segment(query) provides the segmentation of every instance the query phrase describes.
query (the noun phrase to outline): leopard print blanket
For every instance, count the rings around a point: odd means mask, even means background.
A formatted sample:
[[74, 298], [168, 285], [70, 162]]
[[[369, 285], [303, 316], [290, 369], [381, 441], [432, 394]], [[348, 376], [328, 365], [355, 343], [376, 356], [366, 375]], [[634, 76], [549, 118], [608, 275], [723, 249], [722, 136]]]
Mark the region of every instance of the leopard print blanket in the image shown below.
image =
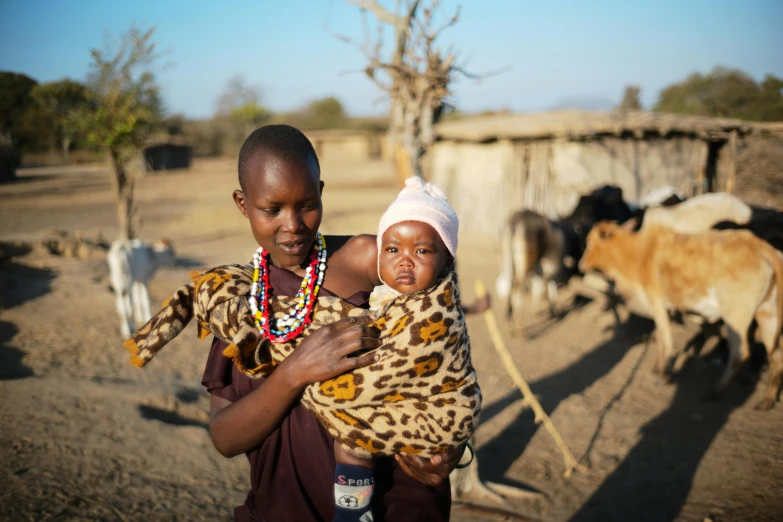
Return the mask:
[[[481, 405], [481, 394], [471, 362], [469, 338], [461, 309], [456, 274], [452, 273], [433, 287], [416, 293], [401, 295], [385, 305], [376, 315], [374, 326], [380, 330], [381, 346], [375, 350], [381, 356], [377, 363], [307, 387], [300, 399], [345, 449], [360, 457], [367, 458], [405, 453], [427, 457], [463, 443], [472, 436]], [[224, 352], [242, 372], [252, 377], [267, 376], [313, 330], [347, 317], [370, 313], [337, 297], [318, 297], [311, 321], [298, 338], [288, 343], [261, 342], [249, 314], [248, 296], [252, 282], [252, 268], [248, 265], [228, 265], [192, 274], [193, 282], [179, 289], [164, 305], [163, 309], [123, 344], [132, 353], [131, 362], [138, 367], [144, 366], [195, 317], [198, 325], [198, 336], [203, 339], [211, 333], [228, 344]], [[296, 304], [294, 297], [274, 297], [270, 304], [275, 317], [285, 316]]]

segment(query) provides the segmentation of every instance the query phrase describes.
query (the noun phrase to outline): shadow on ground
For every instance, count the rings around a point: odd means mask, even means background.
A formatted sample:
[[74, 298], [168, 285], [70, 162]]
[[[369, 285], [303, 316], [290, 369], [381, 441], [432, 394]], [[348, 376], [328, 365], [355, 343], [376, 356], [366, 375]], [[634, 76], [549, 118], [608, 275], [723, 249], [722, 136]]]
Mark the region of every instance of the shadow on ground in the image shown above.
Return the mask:
[[[533, 393], [537, 396], [544, 410], [549, 414], [555, 411], [560, 403], [572, 395], [581, 393], [610, 372], [612, 368], [622, 360], [629, 348], [641, 342], [651, 333], [654, 325], [651, 321], [631, 314], [627, 321], [617, 328], [612, 338], [597, 346], [571, 365], [560, 372], [530, 384]], [[525, 489], [530, 489], [527, 485], [508, 479], [505, 475], [512, 464], [524, 451], [539, 427], [534, 422], [534, 415], [530, 409], [526, 409], [495, 438], [482, 446], [477, 452], [481, 464], [482, 479]], [[488, 422], [507, 407], [522, 398], [521, 393], [516, 390], [482, 409], [480, 423]]]
[[208, 429], [208, 423], [185, 417], [174, 411], [172, 411], [147, 405], [138, 405], [138, 409], [141, 415], [144, 419], [157, 421], [176, 426], [194, 426]]
[[51, 269], [32, 267], [18, 262], [16, 258], [25, 255], [31, 251], [29, 246], [10, 243], [0, 242], [0, 309], [17, 307], [29, 300], [37, 298], [49, 292], [51, 287], [51, 283], [55, 277], [55, 273]]
[[9, 380], [20, 379], [33, 376], [33, 372], [31, 368], [27, 366], [22, 362], [25, 354], [20, 350], [9, 345], [9, 341], [15, 337], [18, 332], [18, 328], [12, 323], [5, 321], [0, 321], [0, 380]]
[[[677, 518], [687, 499], [699, 463], [733, 410], [743, 405], [752, 393], [754, 386], [733, 381], [718, 402], [704, 402], [702, 398], [724, 369], [716, 365], [705, 369], [706, 361], [689, 358], [676, 375], [676, 393], [668, 408], [641, 428], [641, 439], [570, 520], [578, 522], [600, 520], [673, 521]], [[550, 414], [570, 395], [580, 393], [607, 374], [626, 355], [627, 349], [648, 339], [654, 328], [652, 321], [631, 314], [628, 320], [621, 324], [611, 339], [597, 346], [563, 371], [530, 384], [532, 391], [538, 396], [545, 411]], [[505, 477], [510, 466], [524, 451], [538, 428], [529, 409], [525, 410], [496, 437], [478, 450], [482, 479], [523, 488], [528, 487]], [[486, 422], [522, 397], [517, 390], [482, 410], [481, 422]], [[628, 381], [619, 394], [611, 399], [605, 410], [618, 400], [638, 370], [644, 354], [632, 370]], [[691, 340], [697, 354], [706, 338]], [[587, 458], [600, 430], [600, 425], [588, 447]], [[646, 349], [655, 349], [653, 340]], [[701, 364], [698, 371], [693, 368]]]
[[694, 477], [700, 462], [716, 436], [722, 429], [732, 411], [744, 404], [753, 392], [753, 386], [732, 382], [719, 401], [705, 404], [700, 398], [714, 381], [704, 379], [705, 373], [715, 373], [709, 379], [716, 378], [723, 369], [715, 367], [715, 372], [695, 372], [693, 366], [701, 362], [690, 359], [678, 375], [675, 396], [668, 408], [641, 428], [641, 439], [616, 468], [570, 520], [577, 521], [609, 520], [672, 521], [677, 519], [691, 490]]

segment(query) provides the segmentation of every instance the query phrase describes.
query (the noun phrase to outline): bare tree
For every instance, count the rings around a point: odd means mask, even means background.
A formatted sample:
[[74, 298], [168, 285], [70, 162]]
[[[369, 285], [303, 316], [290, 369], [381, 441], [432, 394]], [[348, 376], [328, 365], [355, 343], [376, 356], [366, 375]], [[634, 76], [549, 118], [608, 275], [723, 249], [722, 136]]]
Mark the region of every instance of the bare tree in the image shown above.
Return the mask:
[[[435, 44], [444, 31], [459, 21], [460, 8], [444, 20], [439, 14], [441, 0], [397, 0], [394, 11], [387, 10], [376, 0], [345, 0], [360, 9], [364, 31], [364, 42], [360, 44], [347, 36], [336, 34], [337, 38], [356, 47], [368, 61], [363, 73], [388, 95], [391, 103], [390, 112], [389, 142], [395, 151], [399, 176], [402, 180], [409, 175], [422, 175], [422, 161], [435, 139], [434, 128], [444, 109], [451, 85], [456, 75], [477, 79], [482, 77], [465, 71], [458, 63], [458, 57], [453, 47], [442, 50]], [[394, 49], [389, 53], [384, 51], [384, 30], [387, 26], [394, 29]], [[374, 16], [377, 35], [373, 36], [367, 14]]]
[[260, 87], [247, 83], [241, 74], [237, 74], [228, 81], [224, 90], [218, 99], [216, 105], [217, 113], [221, 115], [229, 115], [236, 109], [245, 106], [257, 106], [261, 98], [261, 91]]

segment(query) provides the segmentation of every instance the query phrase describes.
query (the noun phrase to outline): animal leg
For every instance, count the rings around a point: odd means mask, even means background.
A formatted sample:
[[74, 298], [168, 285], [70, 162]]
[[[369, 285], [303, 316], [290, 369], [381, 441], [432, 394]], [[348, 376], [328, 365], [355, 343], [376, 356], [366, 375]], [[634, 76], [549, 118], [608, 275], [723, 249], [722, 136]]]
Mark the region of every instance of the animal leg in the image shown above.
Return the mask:
[[710, 400], [717, 400], [725, 387], [743, 364], [749, 357], [749, 349], [747, 341], [747, 327], [741, 330], [732, 324], [728, 324], [728, 334], [727, 338], [729, 353], [727, 364], [723, 374], [714, 387], [706, 397]]
[[727, 329], [727, 342], [729, 351], [727, 364], [723, 374], [707, 397], [712, 400], [717, 399], [725, 387], [734, 376], [739, 368], [750, 358], [750, 350], [748, 342], [748, 332], [756, 312], [746, 307], [734, 306], [722, 310], [723, 319]]
[[552, 279], [548, 279], [547, 284], [547, 298], [549, 306], [550, 315], [553, 319], [556, 316], [555, 305], [557, 298], [558, 293], [557, 288], [557, 283]]
[[779, 347], [768, 356], [769, 368], [768, 383], [765, 397], [754, 408], [761, 410], [768, 410], [773, 408], [778, 398], [783, 387], [783, 350]]
[[647, 299], [650, 303], [655, 324], [658, 349], [657, 356], [657, 363], [654, 371], [662, 376], [666, 382], [671, 382], [671, 367], [674, 361], [672, 357], [673, 347], [673, 343], [670, 319], [667, 311], [663, 303], [657, 300]]
[[506, 242], [509, 248], [507, 254], [510, 255], [510, 260], [505, 261], [512, 269], [507, 272], [513, 280], [511, 300], [512, 315], [514, 316], [514, 323], [515, 327], [521, 327], [521, 315], [524, 303], [524, 283], [529, 270], [528, 259], [528, 245], [526, 239], [525, 229], [524, 224], [520, 223], [515, 226]]
[[133, 318], [133, 305], [129, 289], [119, 290], [115, 289], [115, 302], [118, 313], [120, 317], [120, 334], [127, 339], [135, 329]]
[[135, 318], [137, 325], [143, 325], [151, 319], [151, 315], [148, 288], [144, 282], [135, 282], [134, 285], [135, 292], [134, 296], [134, 305], [136, 313]]
[[780, 331], [783, 317], [778, 317], [776, 306], [778, 289], [774, 286], [759, 307], [756, 314], [757, 327], [757, 336], [764, 345], [767, 352], [769, 367], [768, 383], [765, 397], [755, 407], [760, 410], [768, 410], [774, 407], [783, 384], [783, 347], [779, 346], [778, 332]]
[[543, 279], [539, 274], [535, 273], [530, 276], [531, 286], [531, 301], [533, 309], [537, 311], [537, 309], [542, 300], [545, 288]]
[[513, 327], [520, 327], [521, 319], [524, 305], [524, 294], [522, 285], [516, 283], [512, 288], [509, 298], [509, 315], [512, 320]]

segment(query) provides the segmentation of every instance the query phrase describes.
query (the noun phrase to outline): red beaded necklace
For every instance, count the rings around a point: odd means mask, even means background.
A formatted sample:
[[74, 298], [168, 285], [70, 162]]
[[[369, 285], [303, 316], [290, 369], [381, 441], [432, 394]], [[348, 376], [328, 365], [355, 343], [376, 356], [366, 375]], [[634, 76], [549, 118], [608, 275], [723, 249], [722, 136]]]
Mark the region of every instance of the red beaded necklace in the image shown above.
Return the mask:
[[256, 327], [262, 336], [274, 343], [284, 343], [296, 338], [311, 321], [311, 314], [325, 274], [327, 253], [325, 239], [319, 231], [316, 237], [310, 257], [310, 262], [296, 297], [297, 305], [291, 313], [277, 320], [269, 315], [269, 298], [272, 287], [269, 281], [268, 254], [260, 246], [253, 257], [254, 270], [252, 287], [249, 299], [250, 310]]

